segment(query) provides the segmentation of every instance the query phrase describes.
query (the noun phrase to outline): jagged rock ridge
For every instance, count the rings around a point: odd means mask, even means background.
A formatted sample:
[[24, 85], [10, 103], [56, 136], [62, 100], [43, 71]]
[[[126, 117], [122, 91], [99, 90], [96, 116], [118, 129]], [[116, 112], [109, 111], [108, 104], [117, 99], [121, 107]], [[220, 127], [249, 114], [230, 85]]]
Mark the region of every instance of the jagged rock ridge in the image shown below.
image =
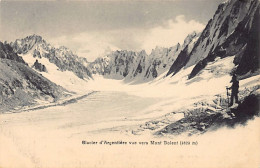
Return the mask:
[[108, 78], [117, 79], [124, 79], [127, 81], [134, 81], [132, 80], [146, 82], [152, 80], [165, 72], [167, 72], [172, 64], [176, 61], [177, 56], [182, 52], [190, 52], [191, 47], [198, 38], [198, 34], [194, 31], [192, 34], [188, 35], [184, 42], [182, 46], [178, 43], [178, 44], [172, 47], [168, 48], [161, 47], [157, 47], [150, 52], [152, 53], [148, 55], [144, 50], [139, 52], [127, 51], [125, 50], [112, 52], [104, 57], [98, 58], [93, 62], [88, 65], [88, 67], [92, 72], [94, 74], [98, 74], [103, 75]]
[[11, 45], [16, 53], [19, 54], [25, 55], [26, 54], [31, 53], [33, 57], [40, 59], [43, 57], [48, 59], [49, 61], [50, 62], [56, 65], [60, 71], [67, 71], [65, 70], [71, 71], [75, 74], [80, 78], [91, 78], [91, 74], [90, 72], [84, 64], [86, 61], [86, 59], [76, 56], [78, 55], [73, 54], [73, 52], [67, 48], [63, 46], [56, 48], [47, 43], [41, 36], [33, 35], [31, 36], [27, 36], [26, 38], [22, 39], [17, 39], [15, 42], [11, 43]]

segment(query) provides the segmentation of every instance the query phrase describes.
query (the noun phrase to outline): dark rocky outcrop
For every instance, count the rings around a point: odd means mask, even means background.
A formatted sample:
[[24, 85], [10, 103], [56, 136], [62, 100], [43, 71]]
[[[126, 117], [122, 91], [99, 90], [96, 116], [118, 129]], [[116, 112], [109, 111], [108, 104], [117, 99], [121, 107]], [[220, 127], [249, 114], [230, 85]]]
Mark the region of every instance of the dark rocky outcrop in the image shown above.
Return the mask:
[[[246, 49], [244, 51], [241, 55], [242, 56], [238, 55], [238, 58], [241, 57], [241, 59], [235, 60], [234, 64], [238, 65], [237, 70], [236, 68], [236, 73], [240, 75], [243, 75], [249, 72], [251, 72], [253, 73], [259, 69], [259, 65], [260, 49], [260, 45], [259, 47], [260, 41], [259, 43], [260, 37], [259, 30], [260, 26], [259, 21], [260, 23], [260, 15], [259, 4], [258, 7], [255, 13], [254, 18], [252, 22], [252, 26], [250, 30], [241, 30], [244, 32], [249, 32], [244, 35], [248, 38], [247, 43]], [[242, 23], [241, 26], [242, 28]]]
[[225, 126], [233, 128], [238, 125], [245, 125], [250, 120], [260, 116], [259, 105], [260, 99], [260, 95], [256, 93], [252, 93], [242, 99], [239, 105], [235, 108], [227, 108], [225, 105], [222, 110], [214, 111], [210, 110], [206, 108], [205, 109], [199, 108], [201, 109], [193, 109], [188, 112], [183, 118], [166, 126], [158, 131], [155, 132], [155, 135], [160, 135], [170, 134], [174, 135], [187, 134], [191, 136], [198, 134], [202, 134], [208, 131], [216, 130]]
[[22, 57], [17, 55], [14, 51], [13, 49], [9, 44], [0, 42], [0, 58], [5, 59], [13, 60], [17, 62], [24, 63], [25, 65], [25, 62]]
[[207, 32], [201, 32], [203, 33], [199, 36], [199, 34], [195, 33], [192, 34], [187, 36], [182, 47], [182, 49], [178, 55], [175, 61], [174, 61], [166, 75], [166, 76], [171, 75], [173, 76], [174, 75], [180, 71], [188, 62], [190, 58], [190, 48], [194, 48], [192, 47], [197, 44], [196, 39], [193, 43], [193, 41], [196, 37], [200, 36], [199, 37], [198, 41], [199, 40], [204, 36], [206, 36]]
[[47, 70], [45, 66], [45, 65], [42, 64], [38, 62], [38, 60], [37, 58], [33, 66], [33, 68], [34, 68], [39, 71], [42, 72], [47, 72]]
[[190, 56], [188, 52], [188, 46], [186, 46], [180, 53], [177, 58], [176, 60], [170, 68], [168, 72], [167, 71], [167, 76], [171, 74], [174, 75], [182, 69], [180, 68], [182, 68], [186, 65], [188, 61]]

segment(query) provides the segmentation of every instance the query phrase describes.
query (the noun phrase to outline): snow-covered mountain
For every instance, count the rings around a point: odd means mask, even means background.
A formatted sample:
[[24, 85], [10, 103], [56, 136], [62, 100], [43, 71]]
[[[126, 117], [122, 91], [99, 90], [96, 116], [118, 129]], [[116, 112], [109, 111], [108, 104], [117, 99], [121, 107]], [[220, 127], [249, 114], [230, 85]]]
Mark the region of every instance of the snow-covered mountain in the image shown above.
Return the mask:
[[[33, 35], [23, 39], [19, 39], [9, 45], [2, 44], [1, 57], [13, 60], [26, 64], [31, 68], [38, 72], [48, 79], [65, 88], [71, 88], [73, 86], [79, 89], [77, 84], [84, 85], [86, 79], [92, 78], [92, 74], [98, 74], [110, 79], [123, 79], [127, 82], [139, 83], [152, 81], [159, 76], [162, 76], [157, 79], [164, 79], [165, 75], [170, 76], [174, 75], [184, 68], [186, 76], [190, 79], [196, 76], [204, 69], [214, 63], [220, 62], [225, 57], [231, 58], [235, 65], [233, 71], [240, 75], [255, 73], [259, 70], [259, 13], [259, 0], [240, 1], [236, 0], [231, 0], [220, 4], [212, 19], [208, 23], [202, 33], [193, 32], [187, 36], [182, 45], [178, 44], [170, 48], [158, 47], [152, 50], [149, 55], [144, 50], [139, 52], [122, 50], [120, 51], [113, 51], [102, 58], [98, 58], [93, 62], [89, 62], [84, 58], [79, 57], [66, 47], [62, 47], [56, 48], [47, 43], [41, 36]], [[230, 73], [231, 69], [222, 73]], [[206, 70], [212, 74], [211, 70]]]
[[[44, 40], [41, 36], [36, 35], [32, 35], [22, 39], [17, 39], [15, 42], [11, 43], [11, 45], [16, 53], [22, 56], [27, 63], [31, 66], [35, 64], [39, 63], [43, 64], [46, 68], [46, 72], [52, 73], [48, 70], [48, 66], [43, 63], [44, 62], [48, 64], [54, 64], [51, 66], [55, 65], [58, 70], [62, 72], [65, 71], [71, 71], [77, 76], [82, 79], [86, 78], [87, 79], [91, 78], [91, 74], [84, 64], [88, 61], [87, 60], [76, 55], [70, 50], [67, 48], [63, 46], [56, 48], [51, 45]], [[36, 62], [38, 59], [37, 63]]]
[[190, 53], [188, 52], [181, 52], [178, 57], [169, 70], [168, 75], [174, 75], [178, 72], [183, 68], [187, 68], [191, 66], [196, 65], [189, 74], [189, 78], [193, 78], [195, 76], [210, 62], [214, 61], [218, 57], [223, 58], [231, 56], [235, 56], [234, 61], [236, 67], [235, 72], [240, 75], [244, 75], [247, 73], [252, 73], [256, 72], [259, 68], [259, 6], [259, 0], [230, 0], [220, 4], [212, 19], [210, 19], [206, 27], [203, 31], [198, 39], [192, 48]]
[[112, 52], [104, 57], [102, 58], [98, 58], [93, 62], [88, 65], [88, 69], [89, 68], [93, 74], [98, 74], [103, 75], [108, 78], [117, 79], [125, 79], [125, 81], [130, 81], [147, 82], [152, 80], [165, 72], [167, 72], [172, 64], [174, 63], [177, 57], [181, 52], [185, 51], [190, 52], [192, 46], [193, 46], [199, 35], [195, 31], [187, 36], [182, 45], [178, 44], [170, 48], [158, 47], [154, 48], [149, 55], [143, 50], [139, 52], [127, 51], [125, 50]]

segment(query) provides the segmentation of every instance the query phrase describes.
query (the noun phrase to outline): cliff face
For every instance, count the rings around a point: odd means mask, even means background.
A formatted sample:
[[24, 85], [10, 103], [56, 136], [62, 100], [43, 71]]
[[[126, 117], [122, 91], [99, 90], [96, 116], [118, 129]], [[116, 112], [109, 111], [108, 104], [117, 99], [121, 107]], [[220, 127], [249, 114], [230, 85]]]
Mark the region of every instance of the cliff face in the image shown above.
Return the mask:
[[250, 0], [246, 1], [238, 0], [230, 0], [226, 2], [221, 4], [220, 4], [214, 16], [208, 23], [206, 27], [203, 31], [192, 49], [190, 53], [185, 52], [181, 52], [177, 59], [178, 61], [175, 62], [168, 73], [168, 75], [172, 74], [173, 75], [177, 73], [181, 68], [186, 68], [195, 65], [195, 66], [189, 76], [189, 78], [193, 78], [197, 74], [206, 66], [208, 62], [214, 61], [216, 57], [224, 58], [230, 56], [235, 56], [234, 62], [237, 66], [236, 73], [242, 75], [250, 72], [254, 72], [258, 69], [259, 62], [258, 58], [259, 54], [259, 33], [258, 28], [259, 30], [259, 0]]

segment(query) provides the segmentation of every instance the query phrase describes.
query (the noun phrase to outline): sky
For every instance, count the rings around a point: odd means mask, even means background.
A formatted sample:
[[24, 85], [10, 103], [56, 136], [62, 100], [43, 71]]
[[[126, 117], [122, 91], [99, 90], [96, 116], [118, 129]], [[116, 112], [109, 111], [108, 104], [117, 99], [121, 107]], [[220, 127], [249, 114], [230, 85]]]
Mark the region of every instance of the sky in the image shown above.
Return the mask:
[[144, 49], [149, 54], [153, 48], [157, 46], [164, 47], [171, 47], [178, 43], [182, 44], [185, 37], [194, 31], [202, 31], [210, 18], [212, 18], [218, 6], [224, 0], [175, 0], [159, 1], [155, 0], [151, 1], [145, 0], [141, 1], [133, 0], [85, 1], [9, 1], [0, 1], [0, 40], [10, 42], [16, 39], [23, 38], [29, 35], [36, 34], [41, 36], [48, 42], [57, 47], [63, 45], [69, 48], [79, 56], [85, 57], [92, 62], [95, 58], [113, 50], [127, 50], [140, 51]]

